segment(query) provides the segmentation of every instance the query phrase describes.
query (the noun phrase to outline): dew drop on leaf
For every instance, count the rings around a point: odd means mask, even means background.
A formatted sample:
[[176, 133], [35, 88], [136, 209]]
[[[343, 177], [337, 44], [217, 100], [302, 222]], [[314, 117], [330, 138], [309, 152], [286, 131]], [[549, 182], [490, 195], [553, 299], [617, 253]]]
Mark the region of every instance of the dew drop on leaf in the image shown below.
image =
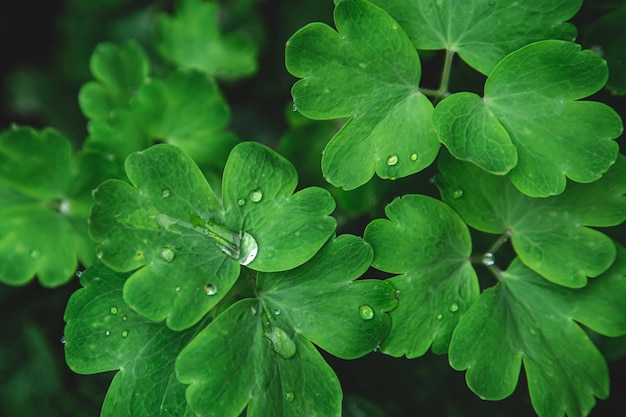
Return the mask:
[[180, 286], [176, 286], [175, 289], [176, 292], [178, 292], [182, 289], [181, 288]]
[[395, 166], [398, 163], [399, 159], [397, 155], [393, 154], [391, 154], [387, 159], [387, 165], [391, 166]]
[[374, 312], [372, 308], [370, 306], [366, 305], [362, 305], [359, 307], [359, 311], [360, 317], [364, 320], [371, 320], [374, 316]]
[[278, 309], [274, 311], [274, 315], [279, 316], [281, 313], [282, 312]]
[[63, 335], [60, 339], [60, 343], [63, 345], [67, 344], [66, 343], [65, 335], [64, 337]]
[[166, 188], [166, 189], [161, 190], [161, 193], [160, 193], [163, 198], [166, 198], [170, 196], [170, 190]]
[[292, 106], [292, 111], [295, 111], [293, 112], [297, 111], [297, 107], [295, 103], [293, 103]]
[[79, 278], [80, 278], [83, 272], [84, 271], [79, 270], [77, 271], [76, 272], [76, 277]]
[[459, 309], [459, 307], [457, 303], [453, 303], [453, 305], [452, 303], [449, 309], [452, 312], [457, 312]]
[[118, 308], [114, 306], [112, 306], [109, 311], [111, 315], [116, 315], [118, 312]]
[[129, 330], [124, 330], [121, 335], [122, 337], [123, 338], [127, 338], [129, 334]]
[[33, 258], [35, 258], [39, 257], [40, 253], [38, 250], [34, 249], [30, 252], [30, 256]]
[[495, 263], [495, 257], [493, 253], [489, 252], [485, 253], [482, 259], [482, 263], [487, 266], [493, 266]]
[[410, 160], [413, 161], [417, 161], [418, 157], [419, 156], [415, 153], [412, 153], [410, 156]]
[[106, 336], [108, 336], [106, 337], [110, 336], [111, 332], [108, 330], [106, 330], [105, 335]]
[[163, 248], [160, 253], [160, 255], [165, 261], [169, 263], [170, 261], [171, 263], [174, 258], [174, 251], [170, 248]]
[[285, 393], [285, 401], [290, 402], [292, 402], [294, 399], [294, 393], [290, 391], [286, 392]]
[[294, 356], [296, 352], [296, 347], [295, 343], [292, 338], [288, 336], [286, 332], [280, 328], [276, 327], [269, 332], [264, 335], [271, 341], [273, 348], [278, 355], [285, 359], [288, 359]]
[[440, 313], [438, 314], [437, 314], [436, 318], [437, 320], [441, 320], [443, 317], [444, 316]]
[[457, 199], [462, 197], [464, 193], [462, 189], [457, 189], [453, 191], [452, 192], [451, 194], [454, 199]]
[[103, 252], [101, 251], [97, 251], [96, 255], [98, 259], [102, 259], [103, 257]]
[[242, 198], [237, 201], [238, 206], [243, 206], [245, 203], [245, 199]]
[[126, 315], [125, 314], [122, 318], [123, 321], [127, 321], [128, 320], [128, 316]]
[[212, 296], [217, 294], [218, 290], [216, 286], [212, 284], [207, 284], [204, 288], [205, 293], [209, 296]]
[[256, 203], [261, 201], [263, 197], [263, 195], [261, 191], [259, 190], [252, 190], [249, 197], [252, 202]]
[[250, 264], [256, 258], [258, 251], [258, 245], [255, 239], [248, 233], [244, 232], [240, 243], [239, 254], [239, 261], [242, 266], [246, 266]]

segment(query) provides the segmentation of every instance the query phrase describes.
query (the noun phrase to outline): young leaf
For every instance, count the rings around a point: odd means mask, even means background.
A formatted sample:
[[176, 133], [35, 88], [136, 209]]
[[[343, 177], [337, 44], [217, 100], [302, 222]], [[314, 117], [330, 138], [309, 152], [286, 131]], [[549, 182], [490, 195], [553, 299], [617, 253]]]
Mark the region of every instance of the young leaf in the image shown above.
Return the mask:
[[257, 68], [256, 58], [258, 47], [253, 41], [244, 35], [239, 33], [221, 34], [218, 25], [218, 3], [213, 1], [207, 2], [196, 0], [182, 0], [176, 5], [175, 16], [162, 15], [157, 23], [156, 44], [157, 50], [163, 58], [181, 67], [194, 69], [204, 72], [209, 75], [225, 79], [235, 79], [253, 74]]
[[364, 238], [374, 249], [373, 267], [383, 271], [398, 275], [388, 280], [399, 292], [400, 299], [398, 307], [392, 311], [392, 330], [382, 346], [382, 351], [393, 356], [417, 357], [423, 355], [431, 345], [435, 353], [446, 353], [452, 333], [460, 318], [478, 296], [479, 290], [476, 274], [469, 260], [471, 252], [471, 242], [468, 230], [461, 218], [445, 204], [429, 197], [420, 195], [406, 195], [390, 203], [385, 209], [388, 219], [375, 219], [366, 228]]
[[430, 0], [371, 0], [397, 20], [418, 50], [436, 50], [445, 49], [457, 52], [466, 63], [484, 74], [489, 74], [500, 60], [509, 53], [529, 43], [544, 39], [553, 39], [574, 40], [576, 36], [576, 27], [564, 22], [574, 16], [582, 4], [581, 0], [564, 1], [560, 0], [526, 0], [522, 2], [513, 0], [466, 0], [462, 1], [446, 0], [434, 2]]
[[485, 85], [485, 95], [482, 99], [474, 93], [459, 93], [451, 95], [439, 103], [434, 113], [434, 125], [441, 140], [456, 158], [470, 161], [490, 172], [500, 174], [510, 173], [511, 180], [518, 189], [529, 196], [542, 197], [559, 194], [565, 189], [566, 177], [576, 182], [587, 183], [597, 180], [614, 162], [619, 150], [617, 143], [611, 141], [622, 133], [622, 121], [613, 109], [603, 103], [577, 100], [591, 95], [603, 86], [607, 78], [607, 63], [590, 50], [581, 51], [579, 45], [566, 41], [549, 40], [530, 44], [506, 56], [489, 75]]
[[498, 234], [510, 233], [513, 246], [521, 261], [550, 281], [573, 288], [581, 287], [587, 284], [587, 277], [596, 277], [609, 268], [615, 257], [615, 245], [608, 236], [584, 226], [610, 226], [619, 224], [626, 220], [626, 182], [626, 158], [620, 156], [614, 166], [599, 180], [590, 184], [571, 183], [562, 195], [540, 199], [527, 197], [515, 188], [508, 177], [493, 176], [470, 164], [456, 160], [443, 154], [439, 161], [440, 174], [437, 178], [437, 183], [444, 201], [454, 208], [469, 225], [481, 231]]
[[322, 159], [322, 171], [331, 184], [347, 189], [353, 189], [367, 182], [375, 173], [382, 178], [399, 178], [418, 172], [431, 164], [440, 147], [432, 127], [432, 104], [418, 89], [421, 73], [420, 61], [412, 44], [397, 23], [379, 8], [363, 0], [345, 0], [336, 6], [334, 16], [337, 32], [324, 24], [312, 23], [301, 29], [288, 40], [286, 50], [286, 67], [291, 74], [302, 79], [292, 87], [293, 103], [302, 114], [313, 119], [350, 118], [328, 144]]
[[576, 290], [548, 283], [517, 260], [512, 263], [497, 286], [487, 289], [463, 317], [455, 331], [450, 346], [450, 363], [456, 370], [467, 370], [466, 379], [469, 387], [482, 398], [496, 400], [507, 397], [515, 390], [522, 362], [526, 372], [532, 404], [540, 417], [586, 416], [595, 403], [594, 397], [605, 398], [609, 395], [609, 376], [605, 360], [575, 320], [605, 335], [617, 336], [626, 333], [626, 309], [623, 296], [626, 290], [626, 251], [620, 249], [618, 259], [611, 269], [584, 288]]
[[259, 274], [257, 284], [261, 294], [263, 305], [272, 314], [279, 316], [306, 338], [335, 356], [346, 359], [353, 359], [371, 352], [387, 335], [391, 322], [389, 315], [385, 313], [395, 308], [397, 303], [396, 290], [387, 281], [373, 280], [354, 280], [365, 272], [370, 265], [373, 255], [372, 248], [356, 236], [342, 235], [326, 244], [312, 260], [295, 269], [279, 273]]
[[132, 185], [117, 180], [105, 181], [95, 192], [96, 204], [92, 212], [90, 227], [91, 236], [99, 243], [99, 256], [111, 268], [124, 272], [136, 270], [124, 286], [125, 301], [143, 315], [155, 321], [166, 319], [171, 329], [184, 329], [194, 324], [224, 297], [239, 275], [239, 264], [262, 270], [290, 269], [310, 259], [334, 231], [335, 223], [328, 215], [335, 206], [328, 192], [310, 188], [289, 196], [297, 181], [295, 171], [289, 162], [259, 143], [242, 143], [233, 149], [225, 170], [224, 181], [224, 209], [201, 173], [189, 156], [175, 146], [163, 144], [130, 155], [126, 162], [126, 173]]
[[178, 354], [197, 331], [172, 332], [163, 324], [151, 322], [130, 309], [123, 299], [122, 288], [128, 275], [115, 272], [98, 263], [82, 273], [80, 279], [83, 288], [75, 292], [68, 302], [65, 313], [66, 326], [64, 331], [65, 355], [68, 366], [76, 373], [89, 374], [117, 370], [103, 404], [101, 417], [115, 417], [123, 415], [144, 416], [175, 416], [190, 415], [184, 395], [185, 387], [175, 379], [174, 362]]

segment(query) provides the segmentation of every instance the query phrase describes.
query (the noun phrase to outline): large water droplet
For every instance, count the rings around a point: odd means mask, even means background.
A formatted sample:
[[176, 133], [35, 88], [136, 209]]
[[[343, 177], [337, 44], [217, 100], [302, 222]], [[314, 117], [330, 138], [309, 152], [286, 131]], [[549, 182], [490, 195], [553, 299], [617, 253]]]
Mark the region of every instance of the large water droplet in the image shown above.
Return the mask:
[[285, 401], [290, 402], [292, 402], [294, 399], [294, 393], [290, 391], [286, 392], [285, 393]]
[[118, 308], [114, 306], [112, 306], [109, 311], [111, 315], [116, 315], [118, 312]]
[[241, 265], [246, 266], [250, 264], [256, 258], [258, 251], [258, 245], [256, 241], [249, 233], [243, 232], [243, 236], [241, 240], [240, 249], [240, 253], [239, 260]]
[[213, 284], [207, 284], [204, 288], [205, 293], [209, 296], [213, 296], [217, 294], [218, 290], [216, 286]]
[[484, 254], [482, 259], [482, 263], [487, 266], [493, 266], [495, 263], [495, 257], [493, 253], [489, 252], [488, 252]]
[[394, 154], [389, 155], [386, 162], [388, 166], [393, 166], [397, 164], [399, 160], [398, 156]]
[[453, 305], [452, 303], [449, 309], [452, 312], [457, 312], [459, 309], [459, 307], [457, 303], [453, 303]]
[[129, 330], [126, 330], [122, 331], [122, 335], [121, 333], [122, 338], [127, 338], [129, 334]]
[[451, 194], [454, 199], [457, 199], [462, 197], [464, 193], [462, 189], [455, 189], [457, 190], [453, 190]]
[[160, 253], [160, 255], [165, 261], [169, 263], [170, 261], [171, 263], [174, 258], [174, 251], [170, 248], [163, 248]]
[[291, 358], [295, 355], [296, 351], [296, 345], [292, 338], [287, 335], [285, 331], [278, 327], [274, 327], [271, 331], [264, 335], [271, 341], [273, 349], [275, 350], [278, 355], [285, 359]]
[[259, 190], [252, 190], [249, 197], [252, 202], [256, 203], [261, 201], [263, 197], [263, 195], [261, 191]]
[[170, 190], [166, 188], [166, 189], [161, 190], [161, 192], [160, 193], [163, 198], [166, 198], [170, 196]]
[[371, 320], [374, 316], [374, 312], [372, 308], [368, 305], [362, 305], [359, 307], [359, 311], [360, 317], [364, 320]]

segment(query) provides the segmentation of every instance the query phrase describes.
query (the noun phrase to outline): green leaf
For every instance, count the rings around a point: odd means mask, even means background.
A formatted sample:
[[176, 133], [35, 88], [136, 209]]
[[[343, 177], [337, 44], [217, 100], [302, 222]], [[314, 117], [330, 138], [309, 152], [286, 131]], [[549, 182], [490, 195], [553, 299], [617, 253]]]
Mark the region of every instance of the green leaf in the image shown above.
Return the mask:
[[96, 81], [90, 81], [83, 85], [79, 93], [79, 103], [82, 111], [90, 120], [109, 120], [110, 113], [113, 109], [128, 107], [129, 100], [135, 93], [141, 84], [148, 76], [150, 69], [150, 63], [146, 53], [136, 41], [129, 41], [119, 46], [111, 43], [101, 43], [95, 48], [90, 61], [90, 70]]
[[96, 204], [92, 212], [90, 230], [92, 238], [100, 243], [98, 256], [110, 267], [121, 272], [136, 271], [125, 284], [124, 295], [126, 302], [143, 315], [155, 321], [166, 319], [170, 329], [183, 329], [193, 325], [225, 296], [239, 275], [240, 263], [259, 270], [279, 270], [293, 268], [311, 258], [334, 231], [335, 221], [328, 216], [335, 206], [328, 192], [313, 188], [304, 189], [290, 197], [297, 181], [294, 167], [268, 148], [258, 143], [243, 143], [234, 148], [226, 164], [223, 186], [224, 209], [198, 168], [188, 155], [175, 146], [163, 144], [130, 155], [126, 162], [126, 172], [131, 184], [116, 180], [106, 181], [95, 191]]
[[87, 234], [87, 218], [92, 202], [90, 194], [93, 187], [111, 172], [110, 163], [102, 157], [86, 152], [73, 156], [70, 142], [52, 129], [38, 130], [15, 127], [0, 134], [0, 237], [0, 282], [12, 285], [21, 285], [30, 281], [37, 275], [42, 285], [52, 287], [64, 284], [72, 277], [79, 259], [83, 264], [91, 264], [95, 259], [94, 246]]
[[178, 354], [197, 331], [173, 332], [163, 324], [154, 323], [137, 314], [123, 301], [122, 288], [128, 274], [117, 273], [98, 263], [81, 274], [80, 280], [83, 287], [74, 293], [68, 302], [65, 314], [66, 326], [64, 332], [66, 362], [75, 373], [88, 374], [118, 370], [112, 381], [102, 408], [101, 417], [125, 415], [140, 416], [190, 416], [184, 394], [185, 387], [176, 380], [174, 362]]
[[481, 231], [497, 234], [509, 233], [516, 253], [526, 265], [550, 281], [573, 288], [585, 286], [589, 277], [596, 277], [609, 268], [615, 258], [615, 245], [609, 237], [586, 226], [610, 226], [619, 224], [626, 220], [626, 182], [626, 158], [620, 156], [614, 166], [599, 180], [590, 184], [570, 183], [563, 195], [547, 198], [530, 198], [516, 189], [509, 178], [490, 175], [473, 165], [442, 155], [439, 161], [440, 174], [436, 181], [444, 201], [454, 208], [469, 225]]
[[177, 70], [167, 80], [151, 79], [142, 84], [135, 97], [131, 102], [131, 106], [149, 139], [166, 142], [180, 147], [193, 158], [196, 163], [222, 169], [229, 152], [238, 142], [237, 138], [231, 133], [224, 130], [230, 120], [230, 110], [213, 79], [203, 74], [191, 71]]
[[258, 46], [248, 37], [242, 33], [221, 34], [218, 22], [219, 7], [217, 2], [204, 2], [197, 0], [182, 0], [176, 5], [175, 16], [162, 15], [157, 23], [156, 44], [157, 50], [163, 58], [181, 67], [194, 69], [204, 72], [209, 75], [232, 80], [253, 74], [257, 69], [256, 57], [258, 52]]
[[432, 127], [432, 104], [418, 89], [421, 73], [420, 61], [413, 46], [398, 24], [379, 8], [363, 0], [346, 0], [336, 6], [334, 16], [337, 32], [325, 24], [312, 23], [299, 30], [288, 40], [286, 50], [286, 67], [291, 74], [302, 79], [293, 86], [292, 91], [295, 106], [304, 116], [314, 119], [350, 118], [327, 145], [322, 160], [322, 171], [331, 184], [347, 189], [353, 189], [367, 182], [375, 173], [382, 178], [399, 178], [415, 173], [429, 166], [437, 155], [439, 145]]
[[582, 4], [582, 0], [526, 0], [522, 2], [513, 0], [465, 0], [461, 2], [452, 0], [439, 0], [435, 2], [428, 0], [371, 0], [395, 18], [406, 32], [417, 49], [426, 50], [438, 50], [445, 49], [456, 52], [471, 66], [484, 74], [489, 74], [499, 61], [509, 53], [529, 43], [544, 39], [555, 39], [574, 40], [576, 36], [576, 28], [565, 21], [574, 16]]
[[469, 387], [483, 399], [498, 400], [511, 395], [517, 383], [522, 362], [526, 372], [533, 406], [540, 417], [586, 416], [595, 404], [594, 397], [605, 398], [609, 395], [609, 376], [605, 360], [575, 320], [601, 333], [614, 336], [626, 333], [626, 311], [623, 298], [626, 288], [626, 252], [621, 248], [618, 260], [611, 269], [582, 289], [570, 289], [547, 282], [517, 260], [512, 263], [497, 286], [487, 289], [464, 316], [455, 331], [450, 346], [450, 363], [456, 370], [467, 370], [466, 379]]
[[306, 338], [335, 356], [346, 359], [352, 359], [365, 355], [378, 346], [387, 335], [391, 323], [390, 316], [386, 313], [397, 306], [396, 291], [387, 281], [373, 280], [354, 280], [365, 272], [370, 265], [373, 255], [372, 248], [356, 236], [342, 235], [326, 244], [311, 261], [295, 269], [279, 273], [263, 274], [258, 275], [258, 286], [261, 292], [263, 305], [272, 314], [288, 321], [290, 325]]
[[622, 95], [626, 94], [626, 75], [623, 69], [626, 62], [626, 51], [623, 45], [626, 44], [626, 29], [623, 24], [626, 19], [626, 6], [622, 5], [622, 7], [596, 20], [591, 26], [586, 40], [588, 45], [607, 60], [609, 71], [609, 78], [606, 87], [614, 93]]
[[435, 353], [446, 353], [452, 333], [460, 318], [478, 296], [479, 290], [476, 274], [469, 260], [471, 252], [471, 242], [468, 230], [461, 218], [446, 204], [426, 196], [418, 195], [407, 195], [395, 200], [384, 209], [388, 219], [375, 219], [365, 229], [364, 238], [374, 248], [374, 259], [372, 265], [379, 270], [399, 275], [388, 280], [399, 292], [399, 306], [391, 312], [393, 325], [390, 334], [382, 345], [382, 351], [393, 356], [417, 357], [423, 355], [431, 345]]
[[581, 51], [579, 45], [566, 41], [549, 40], [530, 44], [506, 56], [491, 72], [485, 84], [485, 95], [482, 99], [474, 93], [456, 93], [440, 102], [434, 113], [434, 124], [440, 139], [455, 157], [472, 162], [489, 172], [500, 174], [510, 173], [511, 180], [518, 189], [529, 196], [538, 197], [560, 194], [565, 189], [566, 177], [576, 182], [587, 183], [597, 180], [614, 162], [619, 150], [618, 143], [611, 141], [622, 133], [622, 121], [613, 109], [603, 103], [577, 100], [591, 95], [603, 86], [607, 78], [607, 63], [590, 50]]

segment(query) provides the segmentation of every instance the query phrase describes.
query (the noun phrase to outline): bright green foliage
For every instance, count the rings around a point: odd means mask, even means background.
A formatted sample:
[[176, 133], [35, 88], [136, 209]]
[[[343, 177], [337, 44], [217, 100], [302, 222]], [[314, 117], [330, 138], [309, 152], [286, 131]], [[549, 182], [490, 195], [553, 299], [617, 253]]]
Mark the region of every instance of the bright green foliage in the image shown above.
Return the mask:
[[219, 7], [217, 1], [182, 0], [178, 2], [174, 16], [164, 15], [160, 17], [157, 27], [156, 42], [157, 50], [163, 58], [181, 67], [195, 69], [216, 77], [230, 80], [253, 74], [257, 70], [256, 57], [258, 47], [252, 40], [241, 33], [221, 34], [218, 25], [218, 19]]
[[499, 234], [510, 233], [513, 246], [521, 261], [550, 281], [569, 287], [577, 288], [587, 285], [587, 277], [596, 277], [610, 267], [615, 257], [615, 245], [608, 236], [584, 226], [608, 226], [620, 224], [626, 219], [626, 182], [626, 159], [622, 156], [605, 176], [591, 184], [571, 184], [562, 195], [543, 199], [530, 198], [517, 190], [508, 178], [490, 175], [470, 164], [449, 157], [439, 159], [441, 175], [437, 180], [443, 200], [456, 210], [467, 223], [478, 230]]
[[334, 231], [336, 221], [327, 215], [334, 209], [334, 203], [327, 191], [317, 188], [308, 188], [291, 196], [297, 182], [295, 170], [289, 162], [261, 144], [251, 142], [238, 145], [227, 160], [223, 182], [223, 208], [195, 163], [180, 149], [171, 145], [160, 145], [130, 155], [126, 162], [126, 173], [132, 184], [116, 180], [106, 181], [95, 192], [96, 204], [92, 212], [90, 228], [91, 237], [99, 243], [98, 256], [111, 268], [124, 272], [138, 269], [128, 280], [124, 288], [124, 297], [127, 303], [143, 315], [156, 321], [166, 319], [171, 329], [185, 329], [196, 323], [225, 296], [239, 275], [239, 263], [258, 270], [271, 271], [289, 269], [301, 264], [312, 257]]
[[154, 323], [139, 315], [128, 306], [123, 299], [122, 289], [128, 274], [117, 273], [98, 263], [81, 274], [80, 281], [84, 288], [75, 292], [68, 302], [65, 313], [66, 326], [64, 332], [65, 355], [68, 366], [77, 373], [86, 374], [118, 370], [112, 381], [102, 408], [101, 417], [138, 416], [191, 416], [186, 413], [187, 405], [184, 395], [185, 386], [176, 380], [174, 361], [181, 350], [198, 330], [192, 329], [182, 332], [173, 332], [162, 323]]
[[110, 162], [100, 156], [86, 152], [73, 156], [70, 142], [55, 131], [50, 129], [39, 131], [29, 128], [14, 127], [0, 134], [0, 237], [0, 282], [15, 285], [25, 284], [37, 275], [42, 285], [49, 287], [65, 284], [73, 275], [79, 259], [84, 265], [95, 261], [94, 246], [87, 233], [87, 219], [92, 202], [90, 193], [92, 188], [111, 172]]
[[623, 24], [626, 20], [626, 5], [622, 4], [621, 7], [606, 15], [596, 21], [591, 28], [588, 34], [587, 43], [607, 60], [609, 71], [609, 78], [606, 87], [616, 94], [626, 95], [626, 73], [623, 66], [626, 65], [626, 48], [623, 47], [626, 42], [626, 26]]
[[438, 50], [445, 49], [456, 52], [471, 66], [484, 74], [489, 74], [499, 61], [511, 52], [534, 41], [545, 39], [555, 39], [574, 40], [576, 36], [576, 28], [565, 21], [571, 18], [581, 6], [582, 0], [523, 0], [465, 0], [461, 1], [403, 0], [371, 0], [388, 12], [404, 29], [417, 49], [426, 50]]
[[[389, 283], [377, 280], [353, 281], [368, 268], [372, 257], [372, 249], [356, 236], [344, 235], [328, 242], [312, 260], [291, 271], [259, 274], [257, 283], [260, 300], [240, 300], [215, 320], [184, 349], [176, 363], [176, 368], [180, 381], [190, 384], [186, 397], [198, 416], [238, 416], [247, 404], [247, 416], [299, 416], [304, 415], [339, 416], [341, 408], [341, 389], [335, 375], [311, 343], [311, 341], [334, 355], [345, 358], [356, 358], [372, 351], [387, 334], [391, 321], [386, 312], [394, 308], [397, 303], [395, 290]], [[203, 363], [212, 364], [210, 368], [199, 367]]]
[[476, 274], [469, 260], [471, 252], [471, 242], [468, 230], [459, 216], [445, 204], [429, 197], [420, 195], [407, 195], [395, 200], [384, 209], [388, 219], [378, 219], [371, 222], [365, 230], [364, 239], [374, 247], [373, 266], [382, 271], [399, 274], [388, 281], [399, 290], [400, 301], [397, 309], [391, 312], [393, 325], [390, 335], [383, 342], [382, 351], [393, 356], [417, 357], [423, 355], [431, 345], [434, 353], [445, 353], [453, 331], [461, 316], [479, 295], [479, 289]]
[[457, 158], [471, 161], [491, 173], [504, 174], [512, 169], [510, 176], [514, 185], [527, 195], [544, 197], [561, 193], [565, 188], [566, 176], [575, 181], [585, 183], [595, 181], [604, 173], [617, 157], [619, 146], [612, 140], [622, 133], [621, 119], [614, 110], [602, 103], [576, 100], [594, 93], [603, 86], [607, 78], [606, 62], [589, 50], [580, 51], [580, 46], [569, 42], [552, 40], [533, 43], [510, 54], [497, 65], [486, 81], [484, 99], [472, 93], [458, 93], [444, 99], [435, 109], [434, 122], [439, 138]]
[[595, 403], [594, 397], [605, 398], [609, 395], [608, 369], [605, 360], [576, 321], [600, 333], [614, 336], [626, 333], [626, 311], [623, 294], [626, 290], [626, 252], [621, 248], [618, 260], [610, 270], [583, 289], [573, 290], [549, 283], [515, 259], [497, 286], [487, 289], [463, 317], [453, 336], [450, 346], [450, 363], [457, 370], [467, 370], [466, 380], [470, 388], [482, 398], [496, 400], [506, 397], [515, 390], [522, 362], [526, 373], [533, 406], [540, 417], [561, 417], [565, 414], [572, 417], [581, 417], [587, 415]]
[[412, 44], [398, 24], [379, 8], [363, 0], [348, 0], [340, 3], [335, 10], [334, 17], [338, 32], [321, 23], [312, 23], [301, 29], [289, 39], [286, 49], [286, 66], [289, 72], [302, 79], [293, 86], [294, 105], [305, 116], [316, 119], [350, 118], [327, 145], [322, 160], [322, 169], [325, 177], [331, 184], [349, 190], [365, 184], [375, 173], [383, 178], [399, 178], [418, 172], [432, 163], [440, 147], [432, 127], [433, 104], [418, 90], [421, 72], [420, 61]]

